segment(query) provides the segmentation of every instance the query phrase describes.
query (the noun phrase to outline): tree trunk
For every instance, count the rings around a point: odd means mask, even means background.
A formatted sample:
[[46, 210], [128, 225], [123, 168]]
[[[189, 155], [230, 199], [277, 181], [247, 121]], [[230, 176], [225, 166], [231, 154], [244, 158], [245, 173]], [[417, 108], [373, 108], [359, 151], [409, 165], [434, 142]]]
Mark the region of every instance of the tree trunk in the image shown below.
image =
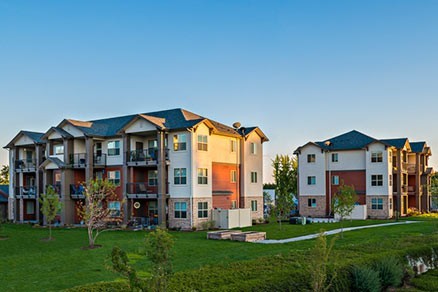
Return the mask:
[[49, 224], [49, 240], [52, 240], [52, 232], [51, 227], [52, 227], [50, 223]]
[[92, 228], [89, 227], [88, 230], [89, 246], [90, 248], [94, 248], [94, 243], [93, 232]]

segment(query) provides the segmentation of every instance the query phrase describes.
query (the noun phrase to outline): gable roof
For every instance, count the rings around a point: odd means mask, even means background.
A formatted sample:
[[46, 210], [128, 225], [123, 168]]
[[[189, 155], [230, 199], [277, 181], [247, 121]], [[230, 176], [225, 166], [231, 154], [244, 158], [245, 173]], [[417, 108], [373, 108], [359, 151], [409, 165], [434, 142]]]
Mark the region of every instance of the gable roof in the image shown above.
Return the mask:
[[15, 142], [20, 136], [24, 135], [30, 138], [34, 143], [38, 144], [43, 143], [43, 139], [44, 133], [30, 131], [22, 130], [3, 148], [9, 148], [13, 147]]
[[325, 141], [315, 142], [318, 146], [324, 149], [333, 151], [334, 150], [352, 150], [363, 149], [368, 145], [375, 142], [380, 142], [380, 141], [355, 130], [340, 135], [326, 140]]
[[425, 142], [411, 142], [410, 144], [411, 148], [411, 151], [415, 153], [419, 153], [423, 152], [424, 148], [425, 148], [426, 144]]
[[42, 139], [48, 139], [51, 134], [51, 133], [55, 132], [59, 134], [62, 138], [72, 138], [73, 136], [69, 133], [63, 129], [59, 127], [51, 127], [42, 137]]
[[43, 161], [39, 167], [43, 169], [48, 165], [51, 163], [54, 163], [57, 167], [61, 169], [61, 168], [65, 168], [66, 164], [63, 161], [56, 157], [52, 157], [50, 156], [45, 160]]
[[270, 140], [268, 138], [259, 127], [242, 127], [237, 130], [239, 134], [245, 137], [246, 137], [250, 134], [255, 131], [261, 138], [262, 139], [262, 143]]
[[395, 139], [382, 139], [381, 141], [385, 143], [398, 149], [403, 149], [407, 143], [409, 148], [409, 143], [408, 138], [397, 138]]

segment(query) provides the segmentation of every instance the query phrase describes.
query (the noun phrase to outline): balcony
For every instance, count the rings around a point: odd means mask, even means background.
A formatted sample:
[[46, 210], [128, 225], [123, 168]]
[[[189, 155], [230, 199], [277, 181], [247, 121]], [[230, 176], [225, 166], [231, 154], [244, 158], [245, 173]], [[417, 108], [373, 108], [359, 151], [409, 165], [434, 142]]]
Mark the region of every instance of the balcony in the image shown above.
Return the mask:
[[77, 153], [75, 154], [70, 154], [69, 165], [70, 167], [77, 168], [85, 168], [86, 166], [87, 157], [86, 153]]
[[[128, 166], [140, 166], [157, 165], [158, 163], [158, 149], [156, 148], [147, 148], [149, 149], [135, 150], [127, 152], [127, 162]], [[165, 159], [168, 160], [168, 149], [165, 149]]]
[[36, 170], [36, 160], [34, 159], [25, 159], [23, 160], [16, 160], [15, 163], [15, 170], [18, 172], [35, 172]]
[[20, 187], [16, 187], [15, 190], [15, 197], [18, 199], [36, 199], [37, 195], [37, 190], [35, 186], [27, 187], [22, 186]]
[[72, 184], [70, 186], [70, 197], [73, 199], [85, 199], [85, 190], [83, 186], [84, 185], [80, 185]]
[[417, 170], [416, 164], [414, 163], [410, 163], [406, 165], [408, 166], [406, 167], [409, 174], [415, 174]]
[[106, 154], [94, 154], [93, 157], [93, 163], [94, 167], [105, 167], [107, 162], [107, 158]]
[[138, 183], [127, 183], [127, 196], [129, 199], [142, 198], [157, 198], [157, 186], [149, 186], [147, 182], [140, 182]]

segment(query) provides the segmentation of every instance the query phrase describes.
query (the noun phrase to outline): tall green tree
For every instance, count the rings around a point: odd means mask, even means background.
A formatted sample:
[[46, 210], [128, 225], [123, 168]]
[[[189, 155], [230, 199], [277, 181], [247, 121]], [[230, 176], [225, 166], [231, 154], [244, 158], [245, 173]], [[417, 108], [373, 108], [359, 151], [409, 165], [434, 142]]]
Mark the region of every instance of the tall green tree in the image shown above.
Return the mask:
[[276, 188], [275, 189], [275, 213], [279, 222], [281, 230], [281, 220], [286, 218], [293, 206], [292, 194], [296, 191], [297, 187], [296, 186], [297, 181], [296, 178], [296, 159], [291, 157], [287, 155], [276, 155], [275, 159], [272, 162], [274, 173], [273, 173]]
[[167, 291], [168, 283], [172, 274], [172, 255], [171, 251], [173, 247], [174, 243], [171, 235], [164, 229], [158, 228], [156, 231], [149, 234], [146, 240], [147, 252], [148, 257], [152, 263], [152, 268], [151, 291]]
[[434, 173], [431, 178], [431, 189], [432, 203], [434, 208], [438, 208], [438, 173]]
[[9, 183], [9, 166], [7, 165], [3, 165], [0, 170], [0, 185], [8, 185]]
[[110, 208], [110, 204], [118, 203], [120, 207], [122, 203], [115, 192], [116, 185], [106, 179], [105, 180], [97, 179], [89, 180], [84, 187], [85, 203], [81, 204], [77, 207], [77, 211], [87, 227], [88, 238], [89, 242], [89, 248], [95, 248], [95, 242], [100, 233], [108, 229], [108, 222], [120, 220], [121, 214], [114, 215], [114, 210]]
[[342, 182], [338, 189], [338, 192], [333, 196], [332, 201], [332, 209], [334, 213], [340, 216], [341, 228], [341, 238], [343, 238], [343, 222], [344, 218], [349, 216], [352, 212], [358, 199], [358, 197], [355, 191], [354, 186], [346, 185]]
[[52, 186], [48, 186], [48, 187], [45, 194], [41, 194], [39, 199], [41, 206], [41, 211], [45, 218], [49, 227], [49, 236], [48, 240], [52, 240], [52, 228], [53, 222], [56, 216], [60, 210], [61, 208], [61, 203], [59, 199], [59, 196], [56, 191]]

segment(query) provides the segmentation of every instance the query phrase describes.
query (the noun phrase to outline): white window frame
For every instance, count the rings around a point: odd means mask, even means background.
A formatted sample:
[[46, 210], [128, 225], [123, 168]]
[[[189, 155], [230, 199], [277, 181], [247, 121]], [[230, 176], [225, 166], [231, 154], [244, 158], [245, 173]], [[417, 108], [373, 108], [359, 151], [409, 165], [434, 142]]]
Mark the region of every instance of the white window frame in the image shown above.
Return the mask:
[[371, 163], [382, 163], [383, 161], [383, 152], [381, 151], [377, 151], [375, 152], [371, 152]]
[[379, 187], [383, 186], [383, 175], [381, 174], [372, 174], [371, 177], [371, 186], [374, 187]]
[[187, 217], [187, 202], [174, 202], [174, 218], [179, 219], [186, 219]]
[[257, 153], [257, 144], [252, 142], [250, 145], [250, 152], [252, 155], [256, 155]]
[[198, 218], [208, 218], [208, 202], [204, 201], [206, 202], [198, 202]]
[[308, 202], [307, 206], [311, 208], [316, 208], [317, 206], [316, 202], [316, 198], [308, 198]]
[[206, 135], [199, 135], [197, 136], [198, 140], [197, 147], [198, 147], [198, 151], [208, 151], [208, 136]]
[[175, 134], [173, 137], [173, 150], [176, 151], [186, 151], [187, 149], [187, 135], [185, 134]]
[[53, 151], [54, 155], [63, 155], [64, 153], [64, 145], [62, 144], [55, 144], [53, 147]]
[[307, 154], [307, 163], [316, 163], [316, 154]]
[[307, 184], [310, 185], [316, 185], [316, 176], [308, 176], [307, 179]]
[[374, 210], [383, 210], [383, 199], [381, 198], [372, 198], [371, 201], [371, 209]]
[[174, 185], [186, 185], [187, 183], [187, 169], [185, 168], [174, 168]]
[[236, 152], [237, 150], [237, 142], [234, 140], [230, 140], [231, 144], [230, 145], [231, 149], [230, 147], [232, 153]]
[[158, 184], [158, 171], [156, 170], [149, 170], [148, 173], [148, 186], [157, 186]]
[[256, 171], [252, 171], [251, 174], [251, 183], [256, 183], [258, 182], [257, 173]]
[[120, 150], [120, 140], [114, 140], [112, 141], [108, 141], [107, 144], [107, 152], [108, 156], [119, 156], [121, 151]]
[[198, 168], [198, 184], [201, 185], [208, 185], [208, 169], [206, 168]]
[[230, 173], [230, 182], [232, 183], [236, 183], [237, 181], [237, 171], [235, 170], [231, 170]]
[[[26, 203], [26, 214], [29, 215], [35, 215], [35, 201], [31, 200], [27, 200]], [[32, 212], [29, 212], [30, 211]]]
[[252, 212], [256, 212], [257, 210], [257, 200], [251, 200], [251, 210]]
[[107, 172], [107, 177], [108, 181], [113, 183], [116, 186], [120, 186], [121, 179], [120, 178], [120, 170], [112, 170]]
[[112, 211], [110, 211], [110, 216], [113, 217], [119, 217], [121, 214], [121, 202], [119, 201], [109, 201], [108, 204], [108, 209]]
[[337, 175], [333, 175], [332, 178], [332, 185], [339, 185], [339, 176]]
[[331, 162], [335, 163], [339, 162], [339, 154], [337, 153], [332, 153]]

